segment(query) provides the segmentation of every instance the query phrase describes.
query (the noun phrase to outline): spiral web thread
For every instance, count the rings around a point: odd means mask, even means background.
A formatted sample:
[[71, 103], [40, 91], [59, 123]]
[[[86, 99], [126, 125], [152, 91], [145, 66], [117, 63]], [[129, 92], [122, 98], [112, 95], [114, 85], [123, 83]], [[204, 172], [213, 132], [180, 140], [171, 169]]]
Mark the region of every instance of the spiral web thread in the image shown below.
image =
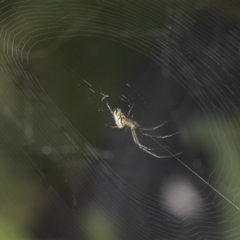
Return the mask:
[[[222, 23], [213, 21], [208, 24], [216, 24], [215, 48], [210, 46], [201, 51], [201, 42], [197, 38], [186, 41], [184, 47], [180, 48], [177, 44], [192, 27], [194, 23], [194, 16], [207, 6], [206, 1], [179, 2], [171, 1], [165, 2], [131, 1], [127, 2], [107, 1], [97, 1], [90, 3], [78, 1], [18, 1], [11, 3], [1, 0], [0, 7], [1, 70], [1, 102], [3, 119], [1, 129], [1, 146], [11, 148], [11, 156], [14, 162], [28, 177], [36, 170], [36, 166], [22, 146], [36, 141], [41, 146], [52, 146], [57, 157], [50, 160], [58, 164], [64, 163], [66, 170], [66, 178], [73, 193], [77, 193], [80, 184], [94, 179], [93, 191], [84, 190], [84, 198], [92, 203], [96, 212], [106, 214], [114, 226], [108, 229], [117, 240], [127, 235], [134, 239], [150, 239], [151, 237], [179, 239], [240, 239], [238, 224], [240, 220], [239, 181], [238, 133], [225, 127], [231, 119], [239, 130], [239, 116], [237, 115], [239, 102], [239, 78], [238, 60], [240, 31], [237, 24], [230, 29]], [[196, 195], [202, 194], [207, 188], [207, 183], [217, 171], [218, 177], [207, 198], [198, 203], [198, 197], [195, 205], [200, 207], [190, 219], [180, 219], [170, 213], [168, 205], [160, 193], [157, 202], [154, 197], [142, 194], [124, 181], [99, 157], [91, 146], [70, 124], [43, 90], [37, 78], [25, 69], [32, 61], [51, 54], [68, 40], [74, 37], [88, 37], [88, 36], [117, 42], [147, 57], [163, 68], [168, 68], [173, 79], [195, 98], [204, 115], [211, 134], [219, 137], [213, 142], [218, 151], [218, 160], [205, 185]], [[62, 218], [71, 216], [71, 211], [65, 201], [60, 198], [56, 189], [51, 189], [52, 197], [58, 199], [60, 204], [55, 206], [55, 212]], [[83, 221], [81, 225], [73, 221], [67, 226], [73, 237], [77, 237], [81, 227], [81, 234], [87, 239], [92, 234], [87, 227], [87, 222]], [[173, 63], [170, 68], [164, 57], [170, 56]], [[196, 68], [203, 70], [201, 77], [195, 76]], [[222, 13], [217, 8], [215, 14], [220, 19]], [[123, 217], [130, 210], [132, 219]], [[200, 38], [207, 33], [198, 29]], [[222, 75], [227, 76], [228, 82], [223, 81]], [[93, 88], [89, 95], [96, 93], [97, 89]], [[128, 202], [128, 207], [122, 205], [123, 201]], [[128, 227], [134, 220], [134, 228]], [[191, 57], [193, 64], [188, 64]], [[212, 203], [208, 199], [215, 199]], [[3, 192], [3, 196], [9, 193]]]

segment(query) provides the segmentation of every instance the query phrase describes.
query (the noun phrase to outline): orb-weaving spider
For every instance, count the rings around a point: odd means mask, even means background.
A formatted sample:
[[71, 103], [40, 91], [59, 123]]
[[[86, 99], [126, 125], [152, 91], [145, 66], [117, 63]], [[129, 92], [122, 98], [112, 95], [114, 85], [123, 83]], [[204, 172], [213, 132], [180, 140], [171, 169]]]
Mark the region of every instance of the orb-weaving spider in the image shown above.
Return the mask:
[[[134, 142], [139, 146], [139, 148], [153, 156], [159, 158], [164, 158], [171, 157], [181, 154], [179, 153], [175, 155], [163, 156], [159, 156], [151, 152], [152, 149], [145, 146], [140, 143], [138, 138], [137, 136], [136, 129], [140, 130], [140, 132], [144, 135], [148, 137], [155, 138], [167, 138], [177, 134], [177, 133], [172, 134], [170, 135], [162, 136], [158, 136], [145, 133], [143, 131], [155, 130], [155, 129], [159, 128], [165, 124], [166, 122], [158, 126], [151, 128], [141, 128], [139, 124], [137, 122], [130, 119], [124, 114], [120, 108], [117, 108], [113, 110], [112, 109], [108, 103], [107, 101], [106, 104], [111, 113], [112, 114], [115, 121], [116, 126], [109, 126], [112, 128], [122, 128], [126, 127], [130, 128]], [[131, 107], [129, 112], [130, 114], [131, 109]]]
[[[172, 154], [167, 150], [170, 154], [169, 156], [158, 156], [150, 151], [154, 149], [151, 149], [141, 144], [137, 138], [136, 129], [139, 129], [142, 134], [151, 138], [155, 141], [158, 142], [153, 138], [165, 138], [170, 137], [178, 133], [176, 133], [169, 135], [163, 136], [159, 136], [147, 134], [142, 132], [142, 131], [146, 130], [146, 131], [150, 130], [154, 130], [163, 126], [166, 122], [158, 126], [151, 128], [140, 128], [140, 125], [136, 122], [130, 119], [123, 113], [121, 109], [117, 108], [117, 109], [112, 110], [108, 103], [106, 103], [115, 121], [116, 126], [112, 126], [112, 128], [122, 128], [126, 126], [127, 127], [131, 129], [132, 135], [134, 141], [139, 147], [141, 149], [153, 156], [157, 158], [163, 158], [174, 157], [182, 153], [182, 152], [178, 153], [174, 155]], [[176, 157], [177, 160], [190, 171], [200, 179], [212, 189], [227, 201], [233, 206], [240, 211], [240, 208], [230, 200], [214, 187], [207, 181], [198, 174], [187, 165], [178, 158]], [[130, 112], [132, 107], [131, 107], [129, 112]]]

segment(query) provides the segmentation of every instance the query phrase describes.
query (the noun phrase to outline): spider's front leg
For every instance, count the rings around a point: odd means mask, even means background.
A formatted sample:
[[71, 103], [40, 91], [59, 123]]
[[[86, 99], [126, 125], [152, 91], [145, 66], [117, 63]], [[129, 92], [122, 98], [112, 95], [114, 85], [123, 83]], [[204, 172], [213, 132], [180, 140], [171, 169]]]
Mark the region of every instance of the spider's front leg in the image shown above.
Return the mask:
[[106, 104], [108, 108], [112, 114], [113, 116], [114, 114], [114, 113], [107, 101], [106, 100]]
[[111, 128], [118, 128], [118, 126], [112, 126], [105, 123], [105, 125]]

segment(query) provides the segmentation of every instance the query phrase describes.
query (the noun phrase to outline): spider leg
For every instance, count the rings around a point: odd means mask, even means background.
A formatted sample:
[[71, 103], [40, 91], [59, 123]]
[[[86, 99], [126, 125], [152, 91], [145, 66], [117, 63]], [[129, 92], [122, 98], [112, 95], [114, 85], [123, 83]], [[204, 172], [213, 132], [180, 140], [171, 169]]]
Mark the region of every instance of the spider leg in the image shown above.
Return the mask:
[[154, 135], [143, 133], [142, 134], [149, 137], [157, 138], [161, 138], [161, 139], [170, 137], [178, 134], [180, 132], [177, 132], [169, 135], [161, 136]]
[[106, 100], [106, 104], [108, 108], [112, 114], [113, 115], [114, 115], [113, 111], [107, 101]]
[[105, 125], [111, 128], [118, 128], [118, 126], [112, 126], [105, 123]]
[[137, 137], [137, 135], [134, 129], [131, 130], [134, 142], [139, 146], [139, 148], [153, 156], [157, 158], [167, 158], [174, 157], [181, 154], [181, 152], [174, 155], [162, 156], [157, 155], [149, 151], [152, 149], [146, 147], [140, 143]]
[[151, 128], [139, 128], [140, 130], [149, 131], [154, 130], [161, 127], [167, 123], [168, 121], [165, 122], [155, 127]]
[[128, 115], [127, 113], [127, 117], [130, 115], [131, 111], [135, 104], [136, 103], [133, 103], [129, 110]]
[[144, 149], [148, 151], [152, 150], [156, 150], [154, 149], [152, 149], [145, 146], [140, 143], [137, 136], [136, 132], [133, 128], [133, 130], [131, 130], [134, 142], [142, 149]]

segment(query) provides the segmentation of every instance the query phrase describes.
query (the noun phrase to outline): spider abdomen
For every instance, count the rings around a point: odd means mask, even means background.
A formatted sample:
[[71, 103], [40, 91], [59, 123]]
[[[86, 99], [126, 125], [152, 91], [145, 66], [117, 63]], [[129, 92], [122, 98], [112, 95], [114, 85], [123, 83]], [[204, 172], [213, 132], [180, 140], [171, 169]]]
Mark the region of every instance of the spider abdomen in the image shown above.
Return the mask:
[[126, 124], [126, 118], [124, 114], [122, 113], [121, 109], [118, 108], [114, 110], [113, 114], [115, 122], [118, 128], [123, 128]]
[[125, 116], [125, 115], [122, 111], [122, 110], [118, 108], [113, 111], [114, 121], [115, 119], [115, 124], [116, 124], [118, 128], [122, 128], [126, 126], [130, 128], [131, 130], [135, 129], [140, 126], [134, 121], [133, 121]]

